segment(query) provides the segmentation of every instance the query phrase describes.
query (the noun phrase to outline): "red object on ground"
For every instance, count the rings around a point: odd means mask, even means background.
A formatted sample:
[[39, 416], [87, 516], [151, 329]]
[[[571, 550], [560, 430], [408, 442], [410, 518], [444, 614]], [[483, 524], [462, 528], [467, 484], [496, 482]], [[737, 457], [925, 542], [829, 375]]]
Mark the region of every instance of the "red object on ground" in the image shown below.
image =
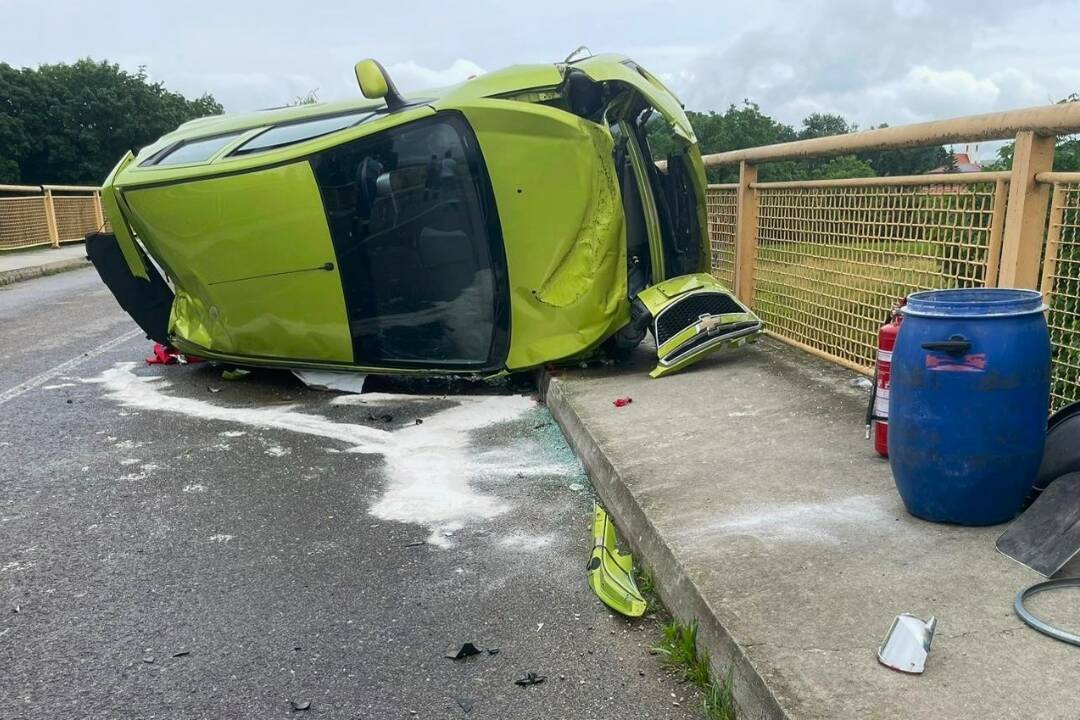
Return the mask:
[[152, 350], [153, 354], [145, 359], [148, 365], [162, 364], [163, 365], [197, 363], [203, 360], [198, 357], [185, 355], [170, 346], [166, 346], [156, 342]]
[[623, 398], [619, 398], [613, 401], [613, 405], [618, 408], [623, 407], [632, 403], [632, 398], [628, 396]]
[[901, 324], [902, 316], [899, 310], [906, 303], [902, 300], [893, 305], [889, 321], [878, 330], [878, 346], [875, 378], [876, 382], [873, 415], [874, 450], [883, 457], [888, 457], [888, 410], [890, 386], [892, 353]]

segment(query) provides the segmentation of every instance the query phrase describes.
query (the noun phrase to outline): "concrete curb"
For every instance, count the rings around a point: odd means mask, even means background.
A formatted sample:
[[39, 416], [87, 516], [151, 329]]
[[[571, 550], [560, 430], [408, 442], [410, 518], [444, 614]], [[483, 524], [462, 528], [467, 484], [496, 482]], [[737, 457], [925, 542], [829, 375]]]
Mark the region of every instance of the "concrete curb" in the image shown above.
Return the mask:
[[0, 286], [7, 285], [48, 275], [89, 267], [91, 263], [85, 258], [74, 258], [4, 271], [0, 271]]
[[759, 718], [771, 720], [791, 720], [743, 647], [732, 636], [649, 518], [648, 510], [642, 506], [623, 475], [605, 453], [604, 449], [582, 420], [556, 377], [542, 370], [537, 376], [540, 394], [576, 454], [582, 461], [598, 494], [640, 563], [652, 571], [657, 592], [672, 614], [682, 622], [699, 621], [699, 640], [710, 653], [714, 678], [723, 678], [729, 670], [733, 674], [735, 698], [742, 718]]

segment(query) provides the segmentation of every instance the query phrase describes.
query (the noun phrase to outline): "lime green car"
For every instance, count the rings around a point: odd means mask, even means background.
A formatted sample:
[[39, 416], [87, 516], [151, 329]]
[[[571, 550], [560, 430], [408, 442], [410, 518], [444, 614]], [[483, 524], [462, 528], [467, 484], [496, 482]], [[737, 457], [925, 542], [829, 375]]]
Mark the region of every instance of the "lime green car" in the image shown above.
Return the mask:
[[[369, 59], [355, 66], [363, 99], [196, 119], [121, 161], [103, 184], [102, 198], [113, 232], [88, 238], [88, 253], [114, 295], [151, 338], [190, 354], [235, 364], [375, 372], [493, 375], [635, 347], [651, 329], [659, 349], [658, 375], [683, 367], [710, 351], [752, 339], [762, 328], [759, 320], [710, 275], [704, 170], [692, 128], [679, 102], [656, 78], [626, 57], [604, 55], [545, 65], [512, 66], [447, 88], [403, 97], [379, 64]], [[646, 141], [645, 122], [655, 115], [673, 133], [678, 148], [659, 169]]]

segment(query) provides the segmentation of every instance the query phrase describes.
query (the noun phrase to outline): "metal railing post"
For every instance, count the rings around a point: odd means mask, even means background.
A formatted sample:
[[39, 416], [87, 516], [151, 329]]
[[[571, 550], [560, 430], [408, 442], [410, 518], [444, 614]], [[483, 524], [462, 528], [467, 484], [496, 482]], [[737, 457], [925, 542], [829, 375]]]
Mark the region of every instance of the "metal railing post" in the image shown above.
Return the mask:
[[991, 222], [989, 226], [987, 260], [984, 281], [985, 287], [997, 287], [1000, 269], [1002, 241], [1004, 229], [1005, 213], [1007, 201], [1007, 181], [999, 179], [995, 181]]
[[1052, 170], [1056, 137], [1039, 135], [1032, 131], [1020, 131], [1016, 136], [1010, 181], [1009, 195], [1002, 243], [1001, 264], [998, 284], [1002, 287], [1038, 289], [1039, 285], [1039, 272], [1044, 228], [1050, 191], [1049, 187], [1036, 181], [1036, 174]]
[[1057, 268], [1058, 250], [1061, 241], [1064, 217], [1064, 206], [1065, 198], [1060, 184], [1055, 183], [1053, 187], [1048, 233], [1040, 287], [1045, 302], [1049, 305], [1053, 291], [1054, 279]]
[[53, 248], [59, 248], [59, 234], [55, 210], [54, 199], [51, 189], [45, 188], [43, 199], [47, 226], [50, 243]]
[[736, 204], [735, 284], [737, 297], [748, 307], [752, 307], [754, 290], [754, 268], [757, 250], [758, 210], [757, 190], [750, 186], [757, 181], [758, 170], [756, 165], [741, 160]]
[[101, 195], [100, 190], [95, 190], [93, 193], [93, 206], [96, 225], [95, 232], [100, 232], [103, 228], [105, 223], [102, 205], [101, 202]]

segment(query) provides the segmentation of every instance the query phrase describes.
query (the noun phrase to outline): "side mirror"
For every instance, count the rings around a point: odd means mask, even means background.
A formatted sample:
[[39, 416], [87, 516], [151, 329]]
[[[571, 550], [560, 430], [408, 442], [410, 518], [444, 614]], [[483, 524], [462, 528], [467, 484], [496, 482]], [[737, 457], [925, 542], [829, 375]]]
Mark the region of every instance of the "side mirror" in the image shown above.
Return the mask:
[[355, 74], [362, 93], [366, 98], [373, 99], [384, 98], [387, 104], [388, 109], [395, 110], [403, 107], [407, 104], [396, 88], [393, 82], [380, 63], [373, 59], [368, 58], [360, 61], [355, 66]]

